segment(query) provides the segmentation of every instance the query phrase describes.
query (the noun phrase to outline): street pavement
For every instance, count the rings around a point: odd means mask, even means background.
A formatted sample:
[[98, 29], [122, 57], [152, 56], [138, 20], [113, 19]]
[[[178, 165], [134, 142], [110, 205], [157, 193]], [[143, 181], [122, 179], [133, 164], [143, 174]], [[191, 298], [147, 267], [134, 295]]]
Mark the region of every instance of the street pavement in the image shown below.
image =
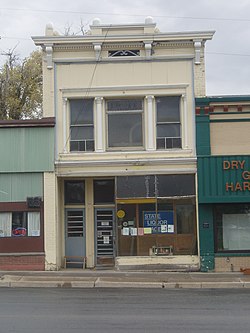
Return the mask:
[[53, 271], [0, 271], [0, 287], [31, 287], [74, 288], [159, 288], [180, 289], [201, 288], [205, 289], [224, 288], [250, 288], [250, 275], [244, 274], [240, 272], [218, 273], [188, 272], [179, 272], [127, 271], [128, 272], [105, 269], [106, 270], [75, 269], [65, 269], [67, 270]]

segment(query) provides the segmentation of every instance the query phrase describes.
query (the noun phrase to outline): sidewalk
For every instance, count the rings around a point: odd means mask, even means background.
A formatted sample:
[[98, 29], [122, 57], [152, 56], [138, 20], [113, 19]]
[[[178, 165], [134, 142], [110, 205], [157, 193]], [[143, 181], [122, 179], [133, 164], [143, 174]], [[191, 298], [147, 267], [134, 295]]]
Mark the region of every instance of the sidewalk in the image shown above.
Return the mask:
[[177, 288], [201, 288], [205, 289], [212, 288], [250, 288], [250, 275], [245, 275], [239, 272], [231, 273], [226, 273], [176, 272], [138, 272], [132, 271], [123, 272], [112, 270], [94, 270], [69, 269], [58, 271], [33, 271], [29, 272], [25, 271], [0, 271], [0, 287], [43, 287], [82, 288], [165, 288], [170, 289]]

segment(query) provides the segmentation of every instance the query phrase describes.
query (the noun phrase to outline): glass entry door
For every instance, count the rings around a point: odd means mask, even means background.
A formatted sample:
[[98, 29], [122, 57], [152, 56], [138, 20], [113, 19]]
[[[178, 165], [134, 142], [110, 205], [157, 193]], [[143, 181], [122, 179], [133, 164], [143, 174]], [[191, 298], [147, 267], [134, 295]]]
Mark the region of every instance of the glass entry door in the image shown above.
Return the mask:
[[86, 256], [86, 247], [85, 224], [85, 209], [66, 209], [65, 212], [65, 256]]
[[114, 265], [114, 209], [102, 208], [95, 208], [95, 224], [96, 246], [96, 265]]

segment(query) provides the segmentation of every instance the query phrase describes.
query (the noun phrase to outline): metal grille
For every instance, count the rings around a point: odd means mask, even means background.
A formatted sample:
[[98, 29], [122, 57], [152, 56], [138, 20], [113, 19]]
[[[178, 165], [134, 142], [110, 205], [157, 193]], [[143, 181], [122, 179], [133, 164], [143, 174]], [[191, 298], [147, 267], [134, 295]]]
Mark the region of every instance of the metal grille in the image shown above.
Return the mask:
[[81, 210], [76, 210], [72, 211], [68, 211], [67, 214], [67, 237], [83, 237], [84, 229], [83, 224], [84, 218], [83, 211]]
[[114, 248], [113, 247], [113, 210], [104, 210], [98, 209], [96, 212], [96, 221], [97, 243], [97, 257], [113, 257]]
[[117, 50], [113, 51], [109, 51], [108, 54], [109, 57], [119, 57], [136, 56], [140, 56], [140, 50]]

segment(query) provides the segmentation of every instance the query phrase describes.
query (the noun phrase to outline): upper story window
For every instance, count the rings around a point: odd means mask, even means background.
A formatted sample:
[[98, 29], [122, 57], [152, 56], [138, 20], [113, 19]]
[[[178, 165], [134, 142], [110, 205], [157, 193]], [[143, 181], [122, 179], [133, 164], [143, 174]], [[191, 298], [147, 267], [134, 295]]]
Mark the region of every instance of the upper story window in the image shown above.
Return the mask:
[[73, 99], [69, 101], [70, 105], [70, 151], [94, 151], [94, 131], [93, 108], [93, 99]]
[[108, 136], [108, 148], [124, 148], [143, 147], [143, 133], [142, 129], [143, 107], [143, 99], [120, 99], [118, 100], [107, 100], [107, 114]]
[[181, 136], [180, 108], [180, 96], [166, 96], [162, 97], [156, 97], [156, 123], [157, 135], [156, 139], [157, 149], [165, 149], [180, 148], [182, 147]]

